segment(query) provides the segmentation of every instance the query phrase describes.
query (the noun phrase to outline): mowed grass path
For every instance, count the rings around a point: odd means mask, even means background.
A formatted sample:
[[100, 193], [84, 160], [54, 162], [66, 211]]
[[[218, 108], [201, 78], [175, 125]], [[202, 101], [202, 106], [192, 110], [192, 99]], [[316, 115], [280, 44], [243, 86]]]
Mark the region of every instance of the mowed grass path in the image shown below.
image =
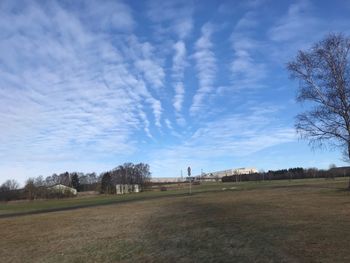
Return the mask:
[[[184, 190], [159, 193], [146, 193], [125, 197], [100, 197], [104, 200], [114, 200], [112, 204], [58, 212], [54, 212], [0, 219], [0, 262], [7, 262], [350, 262], [350, 193], [339, 189], [346, 187], [347, 181], [342, 179], [334, 181], [318, 180], [281, 181], [277, 182], [228, 184], [208, 184], [194, 188], [195, 194], [191, 196], [183, 195]], [[236, 185], [238, 189], [222, 191], [222, 187], [229, 188]], [[117, 202], [121, 198], [130, 198], [131, 202]]]

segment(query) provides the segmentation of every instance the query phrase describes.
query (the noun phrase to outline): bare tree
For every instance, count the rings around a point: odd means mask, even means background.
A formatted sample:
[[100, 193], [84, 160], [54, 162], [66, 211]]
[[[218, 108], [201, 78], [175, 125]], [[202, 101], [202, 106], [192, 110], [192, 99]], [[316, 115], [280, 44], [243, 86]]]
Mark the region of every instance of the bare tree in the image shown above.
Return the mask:
[[37, 194], [37, 189], [35, 185], [35, 180], [34, 178], [30, 178], [26, 181], [24, 189], [28, 199], [31, 200], [35, 199]]
[[8, 180], [4, 182], [1, 186], [2, 188], [8, 190], [6, 191], [10, 191], [15, 190], [19, 188], [19, 183], [16, 181], [12, 179], [10, 180]]
[[290, 73], [291, 77], [299, 80], [299, 86], [297, 98], [298, 102], [311, 102], [309, 109], [303, 113], [297, 116], [295, 125], [298, 132], [302, 138], [308, 139], [313, 146], [320, 146], [326, 143], [343, 149], [346, 160], [350, 161], [350, 63], [349, 59], [350, 43], [350, 39], [341, 34], [330, 34], [321, 41], [315, 44], [310, 50], [304, 51], [299, 51], [295, 59], [288, 64], [287, 68]]

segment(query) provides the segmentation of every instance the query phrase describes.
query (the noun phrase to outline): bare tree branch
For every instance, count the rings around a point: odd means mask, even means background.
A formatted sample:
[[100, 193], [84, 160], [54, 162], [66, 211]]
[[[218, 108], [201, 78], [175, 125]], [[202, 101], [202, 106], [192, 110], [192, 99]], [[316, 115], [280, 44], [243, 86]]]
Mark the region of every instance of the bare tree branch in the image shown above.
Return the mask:
[[299, 80], [299, 88], [297, 98], [298, 102], [309, 101], [313, 103], [311, 110], [297, 116], [295, 126], [298, 133], [304, 138], [309, 139], [311, 143], [316, 142], [323, 144], [327, 141], [334, 144], [335, 143], [346, 150], [347, 159], [350, 160], [350, 67], [349, 63], [350, 39], [341, 34], [330, 34], [325, 39], [315, 44], [309, 51], [299, 51], [295, 59], [287, 64], [287, 68], [292, 78]]

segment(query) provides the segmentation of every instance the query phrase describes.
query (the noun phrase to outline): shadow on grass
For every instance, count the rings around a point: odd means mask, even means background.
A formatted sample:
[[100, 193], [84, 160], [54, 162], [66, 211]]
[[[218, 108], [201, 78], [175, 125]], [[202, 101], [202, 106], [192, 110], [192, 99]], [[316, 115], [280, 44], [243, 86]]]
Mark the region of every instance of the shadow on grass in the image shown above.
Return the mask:
[[165, 207], [158, 214], [151, 218], [145, 224], [144, 242], [148, 251], [153, 254], [152, 262], [295, 262], [295, 258], [287, 257], [278, 245], [290, 234], [291, 230], [283, 225], [274, 222], [274, 218], [265, 217], [262, 221], [257, 217], [252, 217], [252, 212], [256, 211], [257, 215], [272, 208], [254, 202], [230, 203], [224, 203], [204, 202], [198, 198], [183, 198], [169, 207]]
[[[143, 195], [138, 197], [137, 198], [136, 193], [134, 198], [124, 198], [121, 195], [120, 199], [113, 199], [104, 201], [100, 203], [72, 205], [63, 207], [48, 208], [29, 211], [0, 214], [0, 218], [9, 218], [23, 216], [40, 214], [47, 213], [64, 211], [75, 210], [84, 208], [88, 208], [104, 206], [119, 204], [129, 203], [141, 201], [153, 200], [161, 198], [184, 197], [190, 195], [187, 193], [179, 193], [173, 192], [175, 193], [167, 193], [163, 195], [153, 195], [147, 196]], [[192, 193], [193, 196], [198, 194], [216, 192], [220, 190], [206, 190], [204, 191], [200, 191]]]
[[[321, 262], [346, 262], [338, 260], [348, 258], [344, 245], [338, 241], [335, 230], [331, 228], [336, 217], [324, 212], [332, 207], [314, 208], [328, 203], [318, 203], [315, 197], [322, 193], [323, 187], [313, 194], [302, 199], [299, 190], [307, 191], [315, 187], [293, 187], [287, 192], [283, 192], [283, 188], [275, 187], [277, 191], [285, 193], [278, 200], [265, 191], [240, 193], [240, 196], [227, 195], [224, 191], [214, 195], [200, 195], [174, 200], [170, 207], [164, 207], [155, 215], [146, 222], [144, 227], [145, 231], [144, 236], [147, 251], [153, 254], [152, 262]], [[342, 232], [348, 226], [345, 221], [340, 220], [339, 225]], [[335, 192], [341, 189], [335, 187], [324, 187]], [[337, 246], [337, 253], [334, 252], [333, 248]], [[293, 200], [293, 196], [300, 197]], [[254, 194], [254, 198], [249, 197]], [[333, 243], [338, 245], [328, 245]], [[289, 205], [280, 205], [284, 203]]]

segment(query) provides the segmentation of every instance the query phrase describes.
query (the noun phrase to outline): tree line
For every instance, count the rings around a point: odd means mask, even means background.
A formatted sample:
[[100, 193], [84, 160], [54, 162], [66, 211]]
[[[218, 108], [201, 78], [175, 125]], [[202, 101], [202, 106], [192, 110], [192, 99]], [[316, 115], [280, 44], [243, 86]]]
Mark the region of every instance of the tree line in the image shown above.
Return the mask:
[[99, 175], [95, 173], [70, 172], [66, 172], [58, 174], [55, 173], [45, 178], [42, 176], [35, 177], [27, 179], [23, 188], [19, 188], [19, 183], [14, 180], [8, 180], [0, 186], [0, 201], [5, 201], [27, 199], [31, 200], [36, 199], [43, 199], [58, 198], [71, 197], [72, 195], [71, 191], [54, 191], [51, 187], [59, 184], [74, 188], [79, 192], [91, 191], [95, 191], [106, 194], [115, 194], [115, 184], [139, 184], [142, 191], [151, 178], [150, 165], [143, 163], [136, 164], [130, 163], [125, 163], [115, 168], [110, 171], [104, 172]]
[[237, 175], [226, 176], [222, 177], [222, 182], [250, 181], [276, 180], [288, 180], [297, 179], [318, 178], [333, 179], [336, 177], [345, 177], [350, 176], [350, 167], [338, 167], [332, 166], [327, 170], [320, 170], [316, 168], [310, 168], [306, 169], [299, 167], [286, 169], [274, 170], [269, 170], [266, 172], [262, 171], [258, 173]]
[[101, 186], [100, 193], [115, 194], [117, 184], [127, 184], [132, 185], [137, 184], [141, 186], [142, 189], [150, 180], [151, 178], [150, 168], [148, 164], [141, 163], [137, 164], [130, 163], [126, 163], [123, 165], [121, 165], [110, 171], [101, 174]]

